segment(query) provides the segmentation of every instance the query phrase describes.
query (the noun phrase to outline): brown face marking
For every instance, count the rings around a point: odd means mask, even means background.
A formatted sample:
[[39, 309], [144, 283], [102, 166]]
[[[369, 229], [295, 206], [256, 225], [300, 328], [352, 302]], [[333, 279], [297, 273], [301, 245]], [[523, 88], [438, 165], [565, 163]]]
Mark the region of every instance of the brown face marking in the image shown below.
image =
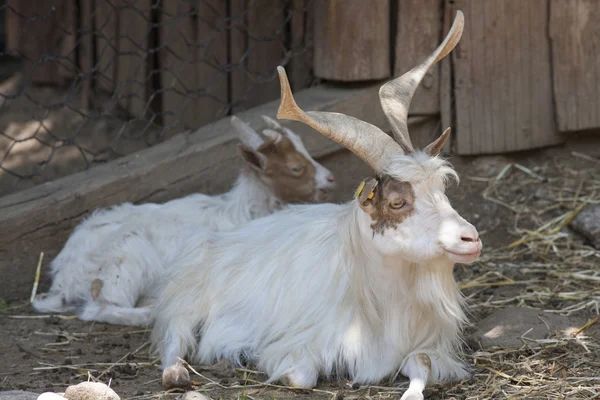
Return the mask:
[[312, 202], [317, 191], [315, 178], [316, 168], [305, 156], [298, 152], [290, 139], [283, 135], [276, 142], [267, 141], [254, 152], [242, 147], [242, 155], [248, 164], [258, 173], [261, 178], [271, 186], [276, 196], [285, 203], [293, 203]]
[[410, 183], [396, 180], [388, 176], [384, 176], [379, 178], [370, 178], [366, 183], [365, 188], [374, 187], [374, 181], [378, 181], [371, 199], [367, 199], [368, 193], [363, 192], [359, 197], [360, 206], [365, 212], [369, 214], [373, 222], [371, 226], [375, 233], [383, 234], [383, 232], [386, 228], [390, 228], [394, 229], [408, 217], [413, 214], [414, 197], [414, 193]]

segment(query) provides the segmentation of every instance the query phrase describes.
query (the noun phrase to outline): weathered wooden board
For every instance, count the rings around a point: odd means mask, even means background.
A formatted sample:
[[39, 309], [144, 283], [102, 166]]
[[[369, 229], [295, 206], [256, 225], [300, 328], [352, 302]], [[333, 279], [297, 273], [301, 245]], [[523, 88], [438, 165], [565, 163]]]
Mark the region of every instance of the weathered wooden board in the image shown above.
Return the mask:
[[320, 0], [315, 2], [314, 55], [314, 73], [318, 78], [340, 81], [360, 81], [390, 78], [390, 2], [386, 0]]
[[75, 76], [75, 7], [67, 0], [7, 0], [5, 9], [6, 27], [6, 44], [8, 52], [23, 57], [26, 79], [30, 78], [33, 83], [53, 84], [62, 85]]
[[[454, 147], [456, 131], [455, 126], [455, 119], [453, 103], [453, 81], [452, 83], [453, 69], [452, 56], [450, 55], [439, 61], [440, 69], [440, 126], [442, 131], [449, 127], [453, 130], [442, 151], [450, 153]], [[453, 0], [444, 0], [443, 9], [443, 21], [442, 38], [448, 32], [451, 26], [454, 13]]]
[[312, 72], [313, 58], [313, 36], [314, 8], [315, 0], [293, 0], [291, 8], [290, 30], [291, 38], [291, 58], [290, 62], [286, 68], [289, 72], [290, 83], [294, 91], [302, 89], [309, 86], [313, 80]]
[[94, 44], [94, 31], [93, 0], [80, 0], [80, 10], [79, 14], [80, 20], [80, 37], [78, 49], [78, 55], [80, 71], [83, 75], [83, 79], [81, 93], [81, 103], [80, 107], [85, 110], [89, 108], [92, 94], [92, 83], [93, 77], [92, 70], [94, 67], [95, 58], [93, 42]]
[[209, 0], [198, 3], [196, 10], [193, 4], [180, 2], [164, 2], [160, 28], [160, 40], [162, 48], [159, 55], [161, 72], [163, 125], [170, 131], [180, 131], [184, 129], [194, 129], [225, 115], [227, 99], [228, 79], [224, 66], [227, 62], [227, 32], [225, 28], [225, 21], [227, 17], [226, 3], [219, 0]]
[[548, 37], [548, 13], [547, 0], [513, 0], [495, 1], [455, 0], [455, 7], [465, 13], [465, 29], [460, 43], [453, 52], [455, 96], [457, 153], [465, 154], [497, 153], [537, 148], [563, 142], [554, 123], [550, 49]]
[[110, 0], [112, 4], [116, 6], [119, 17], [118, 26], [117, 44], [119, 51], [117, 61], [117, 78], [116, 89], [119, 94], [121, 107], [129, 111], [132, 116], [139, 117], [146, 115], [151, 88], [149, 67], [151, 61], [149, 49], [152, 26], [151, 18], [152, 0]]
[[[161, 202], [197, 191], [208, 193], [219, 193], [228, 189], [238, 172], [237, 140], [230, 127], [229, 117], [207, 125], [190, 135], [178, 135], [160, 144], [80, 173], [75, 174], [26, 190], [0, 198], [0, 275], [4, 278], [0, 289], [0, 298], [8, 300], [29, 297], [39, 252], [45, 252], [44, 271], [39, 291], [44, 291], [48, 283], [47, 266], [64, 244], [75, 225], [93, 210], [127, 201], [136, 202]], [[310, 88], [295, 94], [299, 106], [305, 109], [346, 113], [384, 128], [386, 123], [378, 101], [379, 84], [358, 89], [331, 88], [322, 86]], [[301, 136], [309, 152], [317, 157], [339, 150], [340, 146], [301, 123], [284, 121], [284, 125], [288, 126]], [[240, 118], [258, 129], [265, 127], [260, 115], [275, 115], [279, 102], [277, 100], [239, 114]]]
[[97, 87], [111, 94], [114, 92], [118, 78], [116, 74], [118, 70], [118, 56], [119, 50], [118, 46], [119, 26], [119, 12], [114, 3], [114, 0], [96, 0], [95, 5], [96, 32], [95, 36], [96, 64], [96, 83]]
[[233, 112], [235, 113], [278, 98], [280, 91], [275, 68], [282, 62], [284, 54], [285, 32], [285, 2], [275, 2], [268, 0], [232, 0], [230, 7], [231, 15], [235, 22], [231, 34], [231, 62], [239, 67], [232, 72], [232, 88]]
[[552, 48], [553, 86], [558, 128], [561, 132], [600, 128], [600, 3], [596, 0], [550, 0], [550, 36]]
[[[442, 11], [442, 5], [440, 0], [397, 0], [398, 4], [394, 75], [399, 76], [405, 73], [422, 61], [440, 44], [443, 20]], [[415, 94], [409, 111], [409, 115], [428, 115], [440, 113], [440, 65], [435, 65], [425, 76]]]

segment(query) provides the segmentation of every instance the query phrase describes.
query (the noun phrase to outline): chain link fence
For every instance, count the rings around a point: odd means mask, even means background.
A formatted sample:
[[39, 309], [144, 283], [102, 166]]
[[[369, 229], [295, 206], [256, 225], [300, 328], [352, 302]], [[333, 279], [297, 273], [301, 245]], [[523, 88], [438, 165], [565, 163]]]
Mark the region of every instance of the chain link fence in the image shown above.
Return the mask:
[[181, 132], [196, 129], [212, 121], [278, 98], [279, 86], [276, 77], [276, 65], [286, 65], [294, 91], [309, 86], [315, 81], [312, 75], [312, 23], [311, 0], [7, 0], [0, 2], [0, 18], [3, 35], [0, 40], [0, 196], [15, 192], [74, 173], [159, 143]]

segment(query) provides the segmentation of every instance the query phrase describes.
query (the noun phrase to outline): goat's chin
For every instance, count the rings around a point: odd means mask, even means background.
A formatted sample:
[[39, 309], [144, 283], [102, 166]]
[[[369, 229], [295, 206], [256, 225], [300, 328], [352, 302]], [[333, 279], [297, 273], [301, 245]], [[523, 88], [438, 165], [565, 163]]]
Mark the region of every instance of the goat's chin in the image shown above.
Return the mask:
[[475, 262], [479, 257], [481, 253], [481, 249], [471, 253], [461, 253], [453, 252], [449, 250], [444, 250], [445, 256], [451, 261], [455, 263], [468, 264]]
[[330, 202], [333, 197], [333, 193], [329, 191], [318, 190], [314, 195], [313, 198], [313, 202], [315, 203], [319, 203]]

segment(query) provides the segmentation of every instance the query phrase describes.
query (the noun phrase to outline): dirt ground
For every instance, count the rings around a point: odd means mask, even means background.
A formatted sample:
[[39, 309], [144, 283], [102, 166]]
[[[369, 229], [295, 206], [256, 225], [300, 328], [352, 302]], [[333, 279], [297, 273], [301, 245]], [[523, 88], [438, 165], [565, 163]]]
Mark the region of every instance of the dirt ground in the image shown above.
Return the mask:
[[[510, 306], [526, 306], [587, 321], [597, 316], [600, 297], [600, 253], [567, 227], [580, 204], [600, 202], [600, 137], [576, 140], [565, 146], [514, 155], [451, 159], [461, 177], [461, 184], [450, 186], [448, 193], [456, 210], [479, 229], [485, 247], [481, 260], [470, 266], [458, 265], [454, 271], [468, 301], [470, 319], [474, 323], [498, 309]], [[69, 317], [46, 316], [33, 314], [27, 304], [5, 304], [0, 317], [0, 390], [20, 389], [36, 392], [51, 391], [62, 392], [67, 386], [87, 379], [88, 374], [110, 384], [121, 397], [134, 399], [173, 397], [178, 394], [162, 392], [156, 361], [148, 352], [148, 330], [81, 322]], [[524, 336], [521, 348], [466, 349], [467, 360], [476, 372], [471, 380], [427, 389], [425, 399], [553, 398], [588, 399], [600, 397], [600, 323], [585, 328], [576, 335], [551, 334], [543, 340], [528, 340]], [[399, 398], [406, 384], [402, 377], [392, 384], [383, 381], [380, 386], [352, 388], [347, 381], [321, 382], [316, 391], [294, 390], [261, 384], [264, 376], [250, 370], [237, 370], [235, 374], [200, 366], [196, 369], [201, 375], [191, 374], [196, 388], [213, 398], [333, 398], [342, 399]], [[338, 202], [350, 199], [359, 181], [369, 175], [369, 169], [348, 152], [339, 152], [325, 159], [323, 163], [336, 174], [339, 182]]]

